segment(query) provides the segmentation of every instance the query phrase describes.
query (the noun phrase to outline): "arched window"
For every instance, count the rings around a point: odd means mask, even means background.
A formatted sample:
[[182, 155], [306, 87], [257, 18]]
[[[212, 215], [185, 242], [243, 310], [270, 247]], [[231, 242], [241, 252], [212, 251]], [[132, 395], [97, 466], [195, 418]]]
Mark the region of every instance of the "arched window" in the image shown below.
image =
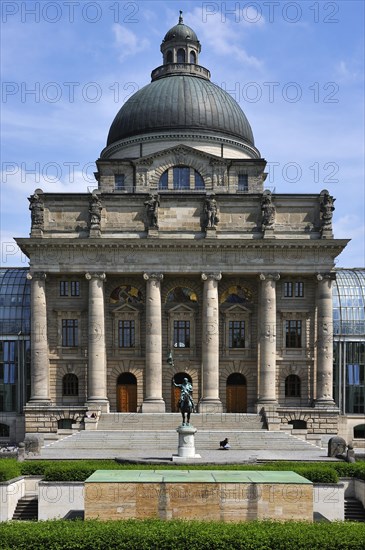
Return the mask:
[[177, 63], [185, 63], [185, 50], [181, 48], [177, 50]]
[[110, 296], [110, 303], [113, 304], [119, 303], [122, 304], [130, 304], [135, 305], [143, 303], [143, 296], [141, 291], [137, 288], [133, 286], [129, 285], [123, 285], [118, 287], [113, 290]]
[[1, 423], [0, 424], [0, 437], [9, 437], [10, 431], [9, 426], [5, 424]]
[[354, 427], [354, 439], [365, 439], [365, 424], [361, 424]]
[[166, 170], [161, 176], [159, 182], [159, 189], [162, 190], [167, 190], [168, 188], [168, 170]]
[[307, 429], [307, 422], [303, 420], [296, 419], [288, 422], [288, 424], [293, 426], [293, 429]]
[[167, 53], [166, 58], [166, 63], [172, 63], [173, 61], [173, 54], [171, 50], [170, 49]]
[[190, 63], [195, 64], [196, 64], [196, 55], [194, 51], [191, 51], [190, 54]]
[[205, 190], [205, 184], [203, 179], [199, 172], [188, 166], [175, 166], [165, 171], [160, 177], [159, 184], [159, 190], [168, 190], [168, 180], [172, 181], [172, 186], [174, 190], [189, 190], [193, 189], [200, 190]]
[[185, 303], [190, 302], [197, 303], [198, 299], [196, 293], [192, 289], [187, 287], [177, 286], [168, 292], [166, 299], [166, 303]]
[[296, 375], [292, 374], [288, 376], [287, 376], [285, 380], [285, 397], [300, 397], [301, 395], [301, 383], [300, 378]]
[[63, 377], [62, 384], [63, 392], [63, 396], [78, 396], [79, 391], [78, 386], [78, 378], [75, 374], [69, 373]]
[[72, 429], [73, 420], [69, 418], [65, 418], [63, 419], [59, 419], [58, 422], [58, 429]]

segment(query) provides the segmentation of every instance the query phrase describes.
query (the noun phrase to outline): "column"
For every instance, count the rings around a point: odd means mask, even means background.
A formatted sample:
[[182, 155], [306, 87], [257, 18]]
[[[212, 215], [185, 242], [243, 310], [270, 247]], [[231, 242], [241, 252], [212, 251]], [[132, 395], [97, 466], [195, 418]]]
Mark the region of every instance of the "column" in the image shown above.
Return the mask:
[[260, 355], [259, 387], [258, 404], [270, 404], [277, 405], [276, 384], [276, 281], [280, 279], [280, 274], [260, 274], [260, 296], [259, 313], [260, 325], [259, 329]]
[[165, 404], [162, 397], [162, 326], [161, 303], [161, 282], [163, 279], [163, 274], [159, 273], [144, 273], [143, 277], [146, 281], [146, 356], [145, 379], [145, 397], [142, 406], [142, 412], [153, 413], [165, 412]]
[[46, 274], [42, 272], [28, 273], [27, 277], [31, 282], [31, 395], [30, 402], [40, 404], [50, 404], [49, 389], [49, 358], [48, 349], [47, 326], [46, 289]]
[[85, 277], [89, 282], [89, 300], [88, 323], [88, 395], [87, 402], [89, 406], [96, 406], [104, 412], [109, 412], [109, 406], [106, 389], [107, 385], [106, 362], [105, 326], [104, 311], [104, 291], [103, 287], [106, 276], [105, 273], [86, 273]]
[[202, 279], [204, 283], [203, 294], [203, 302], [202, 343], [202, 397], [199, 406], [199, 412], [222, 412], [222, 404], [219, 398], [219, 314], [218, 283], [222, 277], [221, 273], [210, 273], [208, 274], [202, 273]]
[[328, 273], [326, 274], [317, 274], [317, 372], [317, 381], [315, 407], [334, 407], [335, 405], [333, 398], [333, 315], [332, 292], [332, 284], [335, 274]]

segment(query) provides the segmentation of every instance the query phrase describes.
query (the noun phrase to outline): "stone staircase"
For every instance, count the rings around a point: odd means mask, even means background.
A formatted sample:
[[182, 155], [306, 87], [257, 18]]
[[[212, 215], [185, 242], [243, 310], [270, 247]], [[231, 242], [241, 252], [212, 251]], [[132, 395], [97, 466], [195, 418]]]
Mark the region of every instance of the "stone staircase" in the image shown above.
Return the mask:
[[354, 498], [345, 498], [344, 509], [344, 516], [345, 520], [352, 521], [361, 522], [365, 522], [365, 510], [361, 502]]
[[[181, 422], [181, 415], [176, 413], [156, 414], [130, 414], [112, 413], [106, 415], [102, 415], [95, 430], [87, 430], [71, 434], [59, 440], [45, 445], [41, 452], [41, 458], [112, 458], [120, 456], [139, 458], [168, 457], [177, 450], [177, 437], [176, 428]], [[289, 460], [292, 452], [309, 452], [318, 448], [284, 431], [267, 431], [259, 414], [195, 414], [191, 421], [198, 431], [195, 438], [196, 452], [204, 454], [214, 460], [214, 453], [220, 459], [222, 455], [219, 451], [219, 442], [227, 436], [233, 452], [251, 453], [257, 451], [269, 451], [285, 453]]]
[[33, 495], [29, 495], [19, 499], [15, 510], [12, 519], [15, 520], [21, 520], [25, 521], [32, 520], [38, 520], [38, 497]]
[[[97, 427], [97, 431], [124, 430], [134, 430], [153, 431], [176, 430], [177, 426], [181, 424], [181, 413], [164, 413], [160, 414], [144, 413], [110, 413], [108, 414], [102, 414], [98, 422]], [[232, 430], [257, 431], [265, 428], [262, 418], [259, 414], [237, 413], [223, 413], [219, 414], [213, 413], [207, 413], [203, 414], [193, 414], [191, 417], [191, 423], [199, 430], [209, 430], [216, 431]]]

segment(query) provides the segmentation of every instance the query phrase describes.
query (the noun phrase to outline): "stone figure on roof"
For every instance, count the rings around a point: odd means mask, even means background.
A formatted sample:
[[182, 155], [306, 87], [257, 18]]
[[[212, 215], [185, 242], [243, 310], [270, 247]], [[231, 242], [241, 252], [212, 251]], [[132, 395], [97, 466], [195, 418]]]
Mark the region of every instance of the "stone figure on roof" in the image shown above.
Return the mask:
[[263, 194], [261, 201], [262, 222], [262, 230], [270, 229], [275, 225], [276, 209], [274, 204], [273, 204], [271, 192], [266, 190]]
[[40, 196], [37, 192], [37, 189], [32, 196], [28, 199], [30, 203], [29, 208], [31, 211], [31, 225], [32, 229], [43, 229], [44, 225], [44, 204]]
[[92, 194], [90, 200], [89, 206], [90, 224], [90, 229], [100, 229], [101, 218], [102, 204], [97, 194], [93, 193]]

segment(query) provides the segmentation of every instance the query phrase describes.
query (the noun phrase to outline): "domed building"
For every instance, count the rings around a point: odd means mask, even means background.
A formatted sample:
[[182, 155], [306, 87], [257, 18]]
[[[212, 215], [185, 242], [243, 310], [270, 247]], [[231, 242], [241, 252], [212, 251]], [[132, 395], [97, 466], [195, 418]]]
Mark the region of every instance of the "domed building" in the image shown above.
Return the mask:
[[91, 193], [69, 194], [45, 193], [39, 188], [29, 199], [32, 220], [30, 237], [16, 239], [23, 252], [30, 258], [31, 310], [31, 396], [25, 408], [26, 433], [53, 431], [68, 427], [89, 429], [91, 414], [101, 427], [113, 413], [176, 414], [180, 391], [175, 385], [187, 378], [193, 387], [193, 396], [199, 415], [206, 413], [259, 415], [269, 430], [287, 428], [300, 421], [312, 439], [324, 442], [339, 430], [339, 410], [333, 398], [332, 293], [335, 260], [349, 241], [334, 238], [331, 226], [335, 200], [326, 189], [317, 194], [277, 194], [265, 187], [265, 162], [255, 145], [252, 129], [242, 109], [227, 92], [210, 82], [210, 71], [199, 64], [201, 45], [195, 32], [184, 23], [181, 14], [178, 23], [167, 32], [161, 44], [162, 65], [152, 71], [151, 81], [123, 104], [111, 125], [106, 145], [97, 161], [97, 189]]

